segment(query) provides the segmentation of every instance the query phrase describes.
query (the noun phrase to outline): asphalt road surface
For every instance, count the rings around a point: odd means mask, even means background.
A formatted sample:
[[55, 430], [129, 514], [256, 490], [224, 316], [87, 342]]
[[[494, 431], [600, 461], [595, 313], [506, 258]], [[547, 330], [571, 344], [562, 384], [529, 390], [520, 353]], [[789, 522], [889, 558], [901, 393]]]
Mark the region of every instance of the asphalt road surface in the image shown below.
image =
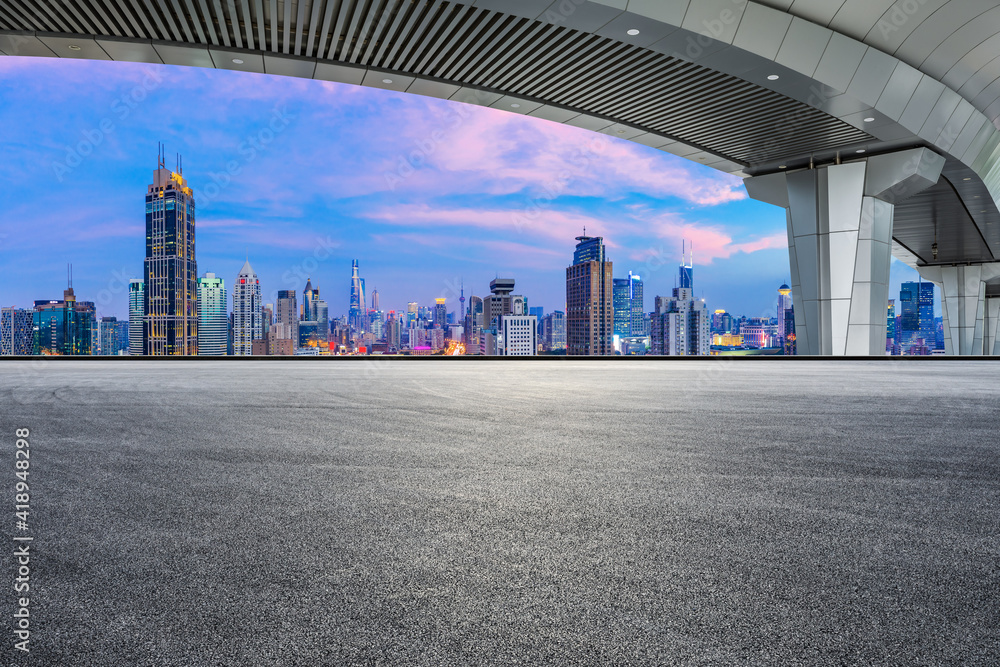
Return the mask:
[[[627, 665], [1000, 664], [1000, 362], [753, 361], [476, 363], [363, 361], [7, 362], [0, 367], [0, 532], [7, 543], [0, 565], [11, 582], [18, 575], [13, 536], [30, 536], [30, 654], [14, 650], [13, 622], [0, 623], [6, 665]], [[30, 518], [24, 531], [14, 524], [17, 428], [30, 429]], [[0, 596], [0, 611], [10, 620], [20, 597], [9, 583]]]

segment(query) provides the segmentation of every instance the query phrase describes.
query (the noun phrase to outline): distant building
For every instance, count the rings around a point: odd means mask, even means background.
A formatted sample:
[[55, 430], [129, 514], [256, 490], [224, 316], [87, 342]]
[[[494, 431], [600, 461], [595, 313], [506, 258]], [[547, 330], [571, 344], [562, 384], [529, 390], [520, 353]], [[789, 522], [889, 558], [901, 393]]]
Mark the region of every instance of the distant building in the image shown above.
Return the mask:
[[252, 342], [261, 338], [262, 334], [262, 308], [261, 291], [258, 277], [247, 260], [243, 266], [234, 284], [233, 295], [233, 318], [232, 322], [233, 338], [233, 354], [239, 356], [252, 355]]
[[287, 325], [287, 329], [285, 331], [287, 338], [293, 341], [293, 346], [297, 346], [299, 337], [298, 328], [299, 319], [298, 314], [298, 309], [296, 303], [297, 298], [294, 290], [278, 290], [277, 306], [275, 323], [281, 323]]
[[899, 342], [902, 354], [927, 354], [936, 347], [936, 334], [934, 324], [934, 284], [930, 282], [916, 281], [902, 282], [899, 299], [900, 311], [900, 321]]
[[557, 310], [544, 317], [542, 325], [542, 346], [544, 351], [557, 351], [566, 349], [566, 334], [565, 313]]
[[262, 334], [264, 338], [267, 338], [269, 331], [274, 322], [274, 308], [272, 303], [265, 303], [262, 309]]
[[529, 307], [529, 314], [535, 316], [538, 323], [538, 328], [537, 332], [540, 340], [542, 332], [542, 323], [544, 319], [544, 307]]
[[19, 355], [24, 356], [34, 354], [34, 341], [33, 322], [34, 310], [11, 307], [0, 309], [0, 355]]
[[198, 279], [198, 355], [225, 355], [227, 350], [228, 325], [227, 296], [224, 280], [209, 272], [202, 277]]
[[898, 354], [896, 342], [896, 326], [895, 303], [895, 299], [889, 299], [887, 309], [886, 351], [887, 355], [894, 355]]
[[673, 289], [671, 298], [656, 296], [656, 310], [651, 322], [651, 352], [655, 355], [683, 356], [706, 355], [710, 354], [710, 327], [707, 307], [703, 299], [695, 299], [693, 295], [693, 262], [689, 259], [685, 258], [680, 267], [680, 282], [681, 286]]
[[117, 356], [122, 352], [127, 351], [127, 342], [120, 339], [121, 324], [126, 324], [123, 322], [119, 322], [116, 316], [106, 316], [101, 318], [99, 328], [100, 354], [104, 356]]
[[786, 347], [786, 339], [790, 336], [794, 339], [794, 317], [789, 317], [789, 313], [792, 312], [793, 305], [792, 300], [792, 290], [785, 282], [778, 288], [779, 294], [777, 309], [777, 317], [776, 346]]
[[447, 327], [447, 323], [446, 298], [435, 298], [435, 306], [433, 320], [434, 325], [443, 329]]
[[34, 335], [33, 346], [33, 354], [56, 355], [91, 355], [98, 342], [93, 337], [96, 318], [94, 302], [78, 302], [71, 285], [64, 292], [64, 298], [60, 301], [35, 300], [32, 326]]
[[602, 237], [589, 237], [585, 235], [575, 238], [578, 242], [574, 254], [574, 263], [566, 269], [566, 295], [567, 308], [566, 317], [567, 353], [571, 355], [609, 355], [613, 353], [614, 320], [612, 262], [606, 260]]
[[367, 328], [367, 314], [364, 283], [364, 279], [360, 278], [359, 273], [359, 263], [356, 259], [352, 261], [352, 270], [350, 300], [349, 319], [349, 323], [353, 331], [357, 334], [363, 333]]
[[144, 355], [144, 336], [143, 332], [145, 319], [145, 312], [144, 281], [139, 279], [131, 279], [129, 285], [129, 318], [128, 322], [129, 338], [129, 355]]

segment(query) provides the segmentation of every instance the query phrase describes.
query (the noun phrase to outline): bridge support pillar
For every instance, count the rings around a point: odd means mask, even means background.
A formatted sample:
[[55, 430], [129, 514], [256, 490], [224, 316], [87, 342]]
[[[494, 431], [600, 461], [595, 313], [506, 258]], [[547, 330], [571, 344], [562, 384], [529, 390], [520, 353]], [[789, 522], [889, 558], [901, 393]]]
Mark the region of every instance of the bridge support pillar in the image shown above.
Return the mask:
[[1000, 277], [1000, 263], [945, 266], [918, 266], [917, 270], [923, 278], [935, 283], [941, 289], [945, 352], [948, 355], [979, 355], [996, 353], [997, 319], [1000, 313], [1000, 298], [986, 299], [986, 282]]
[[813, 355], [885, 355], [886, 323], [894, 204], [937, 183], [945, 159], [924, 147], [861, 159], [842, 164], [763, 175], [744, 179], [750, 197], [785, 208], [795, 317], [797, 354]]
[[985, 340], [984, 353], [988, 355], [995, 355], [1000, 356], [1000, 296], [986, 298]]

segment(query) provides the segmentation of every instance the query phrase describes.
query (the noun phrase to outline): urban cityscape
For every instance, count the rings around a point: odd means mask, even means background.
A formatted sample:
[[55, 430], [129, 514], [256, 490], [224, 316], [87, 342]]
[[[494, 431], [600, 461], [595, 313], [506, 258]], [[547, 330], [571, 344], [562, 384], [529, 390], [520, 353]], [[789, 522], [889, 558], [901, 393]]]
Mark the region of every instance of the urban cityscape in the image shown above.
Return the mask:
[[[36, 299], [30, 308], [11, 306], [0, 309], [0, 355], [147, 356], [222, 356], [437, 355], [522, 356], [545, 355], [601, 356], [624, 355], [702, 356], [792, 355], [796, 353], [793, 290], [787, 283], [778, 287], [774, 315], [749, 317], [714, 308], [695, 296], [693, 248], [682, 239], [677, 281], [669, 296], [654, 295], [652, 311], [645, 309], [643, 278], [632, 270], [617, 278], [603, 238], [581, 231], [566, 270], [566, 307], [548, 312], [529, 303], [529, 295], [516, 294], [516, 277], [496, 277], [486, 285], [460, 285], [458, 298], [438, 297], [433, 305], [409, 301], [404, 308], [384, 309], [377, 288], [368, 289], [359, 258], [352, 260], [349, 279], [350, 307], [346, 314], [334, 315], [310, 276], [300, 296], [295, 290], [278, 290], [275, 302], [263, 302], [260, 280], [248, 255], [227, 291], [227, 278], [210, 270], [198, 275], [196, 251], [195, 194], [179, 163], [175, 171], [166, 167], [162, 145], [145, 198], [145, 254], [142, 276], [128, 282], [128, 320], [98, 313], [94, 302], [76, 298], [71, 267], [67, 267], [67, 286], [61, 300]], [[903, 282], [898, 298], [887, 302], [886, 355], [931, 355], [944, 351], [942, 321], [934, 316], [935, 285], [929, 281]]]

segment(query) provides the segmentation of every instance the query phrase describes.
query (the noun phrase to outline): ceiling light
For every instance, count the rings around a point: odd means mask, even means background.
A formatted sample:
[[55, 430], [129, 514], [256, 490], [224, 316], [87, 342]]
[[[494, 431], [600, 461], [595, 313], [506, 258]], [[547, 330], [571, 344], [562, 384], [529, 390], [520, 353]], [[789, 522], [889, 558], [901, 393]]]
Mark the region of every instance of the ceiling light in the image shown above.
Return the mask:
[[388, 78], [384, 78], [383, 80], [382, 78], [382, 83], [386, 84], [390, 84], [393, 83], [393, 80]]
[[243, 59], [235, 58], [231, 61], [235, 64], [240, 65], [244, 63]]
[[971, 177], [967, 177], [963, 178], [963, 181], [970, 181], [971, 179]]
[[781, 77], [778, 76], [780, 75], [774, 74], [767, 76], [767, 79], [772, 81], [777, 80]]
[[619, 129], [615, 131], [619, 134], [623, 134], [625, 133], [625, 129]]
[[975, 195], [974, 198], [980, 198], [980, 195]]
[[863, 119], [865, 123], [866, 122], [874, 122], [876, 118], [872, 117], [867, 117]]
[[75, 45], [69, 45], [68, 47], [70, 50], [79, 51], [81, 50], [81, 47], [77, 45], [73, 44]]
[[517, 103], [510, 104], [511, 108], [520, 108], [521, 105]]
[[864, 149], [859, 149], [855, 151], [857, 152], [855, 153], [861, 154], [866, 152], [866, 150]]
[[787, 167], [787, 165], [779, 165], [778, 168], [781, 169], [786, 169]]
[[633, 36], [637, 35], [641, 32], [637, 29], [634, 28], [632, 29], [627, 30], [627, 34]]

